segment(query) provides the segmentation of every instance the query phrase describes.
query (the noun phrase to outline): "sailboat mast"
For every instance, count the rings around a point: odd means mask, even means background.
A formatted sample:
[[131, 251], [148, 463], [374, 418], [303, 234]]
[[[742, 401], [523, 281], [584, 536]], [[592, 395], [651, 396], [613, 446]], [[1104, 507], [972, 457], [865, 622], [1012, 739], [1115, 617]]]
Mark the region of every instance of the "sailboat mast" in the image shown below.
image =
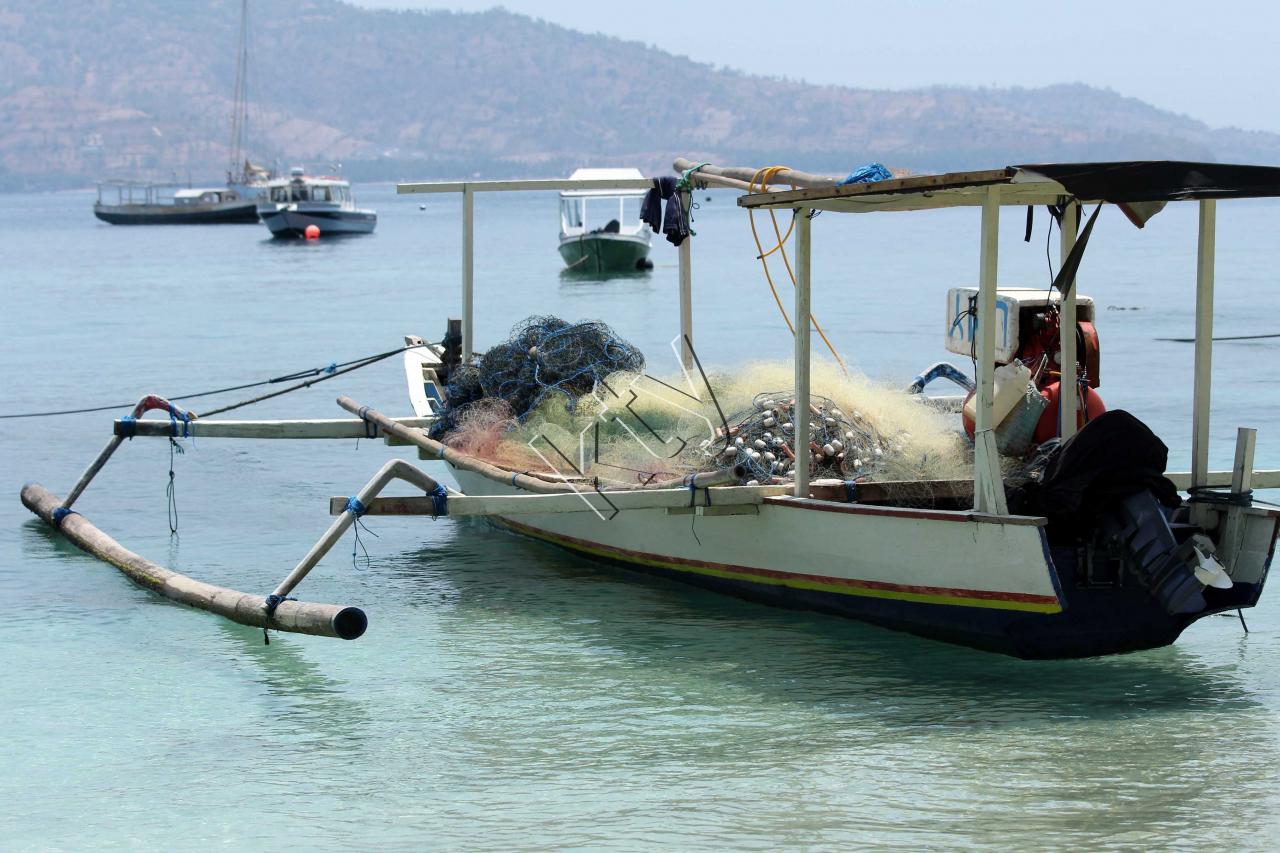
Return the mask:
[[248, 0], [241, 0], [241, 18], [238, 44], [236, 74], [231, 123], [230, 155], [228, 174], [229, 182], [243, 181], [245, 177], [242, 159], [246, 142], [248, 121], [247, 84], [248, 69], [247, 36]]

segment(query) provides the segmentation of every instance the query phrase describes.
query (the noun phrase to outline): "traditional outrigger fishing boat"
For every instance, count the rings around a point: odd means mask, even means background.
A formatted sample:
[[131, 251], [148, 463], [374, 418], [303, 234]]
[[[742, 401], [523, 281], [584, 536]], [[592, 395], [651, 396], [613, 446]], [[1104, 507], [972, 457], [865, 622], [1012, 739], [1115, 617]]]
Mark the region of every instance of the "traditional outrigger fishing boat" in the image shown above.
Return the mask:
[[[332, 422], [191, 422], [189, 414], [158, 398], [145, 398], [63, 501], [35, 484], [23, 488], [23, 502], [78, 543], [167, 595], [247, 624], [343, 637], [359, 636], [366, 622], [358, 609], [294, 602], [288, 594], [362, 514], [483, 516], [503, 527], [595, 559], [773, 604], [840, 614], [935, 639], [1028, 658], [1058, 658], [1109, 654], [1167, 645], [1200, 617], [1255, 605], [1262, 593], [1280, 525], [1280, 509], [1253, 499], [1251, 489], [1280, 487], [1280, 471], [1254, 471], [1255, 430], [1240, 428], [1232, 470], [1212, 471], [1208, 467], [1216, 204], [1219, 199], [1280, 196], [1280, 168], [1153, 162], [1037, 165], [839, 185], [835, 180], [777, 168], [768, 177], [790, 189], [762, 187], [761, 172], [675, 162], [683, 180], [675, 201], [686, 208], [692, 188], [709, 185], [745, 190], [740, 207], [792, 212], [796, 263], [794, 388], [759, 400], [749, 418], [713, 424], [705, 456], [716, 463], [672, 481], [614, 484], [551, 464], [538, 471], [494, 462], [428, 434], [460, 405], [461, 376], [473, 365], [473, 193], [488, 191], [645, 188], [645, 180], [539, 181], [400, 185], [400, 192], [460, 192], [463, 197], [463, 315], [440, 345], [406, 338], [405, 366], [415, 418], [395, 420], [344, 397], [337, 402], [356, 418]], [[972, 477], [926, 483], [928, 497], [864, 473], [862, 459], [892, 446], [858, 432], [820, 432], [862, 421], [812, 394], [810, 283], [811, 211], [919, 211], [961, 205], [981, 208], [979, 286], [949, 299], [949, 341], [974, 356]], [[357, 495], [330, 500], [335, 522], [292, 572], [266, 598], [214, 588], [160, 569], [121, 548], [69, 508], [126, 436], [185, 434], [193, 425], [202, 437], [336, 438], [379, 435], [443, 462], [462, 488], [455, 492], [407, 461], [390, 461]], [[1195, 201], [1200, 209], [1191, 471], [1165, 475], [1166, 447], [1130, 414], [1090, 410], [1098, 375], [1097, 348], [1086, 301], [1076, 299], [1074, 280], [1099, 208], [1114, 204], [1140, 225], [1169, 202]], [[1050, 206], [1061, 224], [1061, 262], [1053, 297], [1037, 301], [997, 287], [997, 227], [1002, 206]], [[689, 240], [681, 244], [679, 356], [690, 376], [702, 373], [694, 351]], [[1027, 476], [1010, 489], [1001, 452], [1028, 456], [1012, 434], [1044, 423], [1058, 433], [1018, 464]], [[541, 339], [515, 338], [500, 358], [551, 370]], [[422, 490], [417, 497], [377, 497], [393, 478]], [[757, 422], [775, 430], [745, 444], [743, 431]], [[168, 411], [168, 422], [138, 419], [150, 407]], [[1098, 204], [1084, 231], [1077, 231], [1081, 207]], [[916, 391], [946, 370], [930, 370], [912, 384]], [[844, 475], [834, 480], [810, 476], [831, 469]]]

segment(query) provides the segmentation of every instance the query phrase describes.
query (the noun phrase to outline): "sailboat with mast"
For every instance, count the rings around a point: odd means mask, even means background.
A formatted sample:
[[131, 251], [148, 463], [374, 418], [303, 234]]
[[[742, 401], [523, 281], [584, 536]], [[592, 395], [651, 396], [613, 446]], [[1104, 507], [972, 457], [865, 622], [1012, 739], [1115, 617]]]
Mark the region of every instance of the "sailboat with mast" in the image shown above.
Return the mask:
[[235, 86], [231, 119], [231, 132], [226, 187], [184, 187], [174, 184], [132, 181], [110, 181], [99, 183], [93, 212], [97, 218], [111, 224], [132, 225], [181, 224], [245, 224], [258, 222], [257, 201], [264, 194], [266, 183], [272, 176], [268, 169], [253, 164], [245, 155], [248, 131], [248, 0], [242, 0]]

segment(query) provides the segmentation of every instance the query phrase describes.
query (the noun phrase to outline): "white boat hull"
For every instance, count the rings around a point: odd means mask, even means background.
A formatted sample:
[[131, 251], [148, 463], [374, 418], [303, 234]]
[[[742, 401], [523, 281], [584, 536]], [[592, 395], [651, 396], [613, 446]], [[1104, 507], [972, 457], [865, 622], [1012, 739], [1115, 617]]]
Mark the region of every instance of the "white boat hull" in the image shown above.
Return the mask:
[[313, 225], [319, 228], [322, 237], [343, 234], [364, 234], [373, 232], [377, 223], [376, 213], [370, 210], [316, 209], [312, 210], [300, 209], [293, 205], [280, 207], [272, 205], [260, 205], [258, 211], [260, 218], [274, 237], [297, 237], [304, 236], [307, 228]]
[[[1189, 624], [1211, 613], [1255, 604], [1266, 575], [1215, 592], [1205, 610], [1169, 614], [1141, 583], [1099, 583], [1089, 576], [1076, 545], [1050, 545], [1043, 519], [1021, 516], [988, 516], [966, 511], [923, 510], [790, 498], [768, 498], [756, 506], [707, 506], [701, 489], [688, 509], [625, 509], [606, 519], [590, 511], [492, 518], [494, 524], [595, 560], [708, 588], [771, 605], [837, 614], [939, 640], [1026, 658], [1085, 657], [1170, 645]], [[453, 474], [468, 495], [510, 495], [518, 490], [457, 468]], [[1263, 546], [1276, 540], [1277, 520], [1267, 512], [1254, 520]]]
[[[1041, 526], [1030, 518], [982, 518], [971, 513], [871, 507], [822, 501], [769, 498], [759, 507], [705, 507], [703, 490], [688, 510], [647, 509], [622, 511], [609, 520], [589, 511], [493, 519], [499, 526], [593, 558], [774, 604], [838, 613], [1001, 651], [1011, 651], [1003, 630], [1011, 621], [1032, 620], [1063, 612], [1063, 601]], [[453, 472], [468, 495], [519, 494], [514, 490], [462, 469]], [[933, 611], [932, 615], [903, 615], [903, 609]], [[921, 630], [930, 619], [936, 631]]]

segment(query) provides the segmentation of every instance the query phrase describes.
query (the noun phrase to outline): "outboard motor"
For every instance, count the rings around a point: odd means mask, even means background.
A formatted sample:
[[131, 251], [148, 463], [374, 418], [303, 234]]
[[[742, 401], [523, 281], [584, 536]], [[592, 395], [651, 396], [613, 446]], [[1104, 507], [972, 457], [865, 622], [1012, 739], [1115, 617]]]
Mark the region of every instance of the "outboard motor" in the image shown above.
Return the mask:
[[[1202, 593], [1206, 585], [1197, 574], [1205, 557], [1196, 545], [1204, 545], [1191, 539], [1179, 545], [1169, 524], [1162, 506], [1148, 490], [1125, 497], [1100, 519], [1099, 533], [1112, 543], [1120, 544], [1129, 558], [1136, 580], [1149, 591], [1169, 614], [1187, 614], [1205, 610], [1206, 602]], [[1229, 588], [1231, 581], [1222, 573]]]
[[[1208, 607], [1203, 592], [1206, 585], [1229, 590], [1233, 582], [1214, 556], [1212, 540], [1181, 525], [1170, 525], [1169, 515], [1181, 502], [1176, 489], [1164, 475], [1168, 449], [1141, 421], [1121, 409], [1103, 413], [1065, 443], [1046, 442], [1028, 467], [1027, 483], [1010, 494], [1011, 510], [1048, 517], [1050, 539], [1091, 543], [1097, 556], [1124, 562], [1116, 571], [1128, 574], [1170, 614], [1200, 613]], [[1120, 586], [1124, 581], [1119, 573], [1110, 582]]]

